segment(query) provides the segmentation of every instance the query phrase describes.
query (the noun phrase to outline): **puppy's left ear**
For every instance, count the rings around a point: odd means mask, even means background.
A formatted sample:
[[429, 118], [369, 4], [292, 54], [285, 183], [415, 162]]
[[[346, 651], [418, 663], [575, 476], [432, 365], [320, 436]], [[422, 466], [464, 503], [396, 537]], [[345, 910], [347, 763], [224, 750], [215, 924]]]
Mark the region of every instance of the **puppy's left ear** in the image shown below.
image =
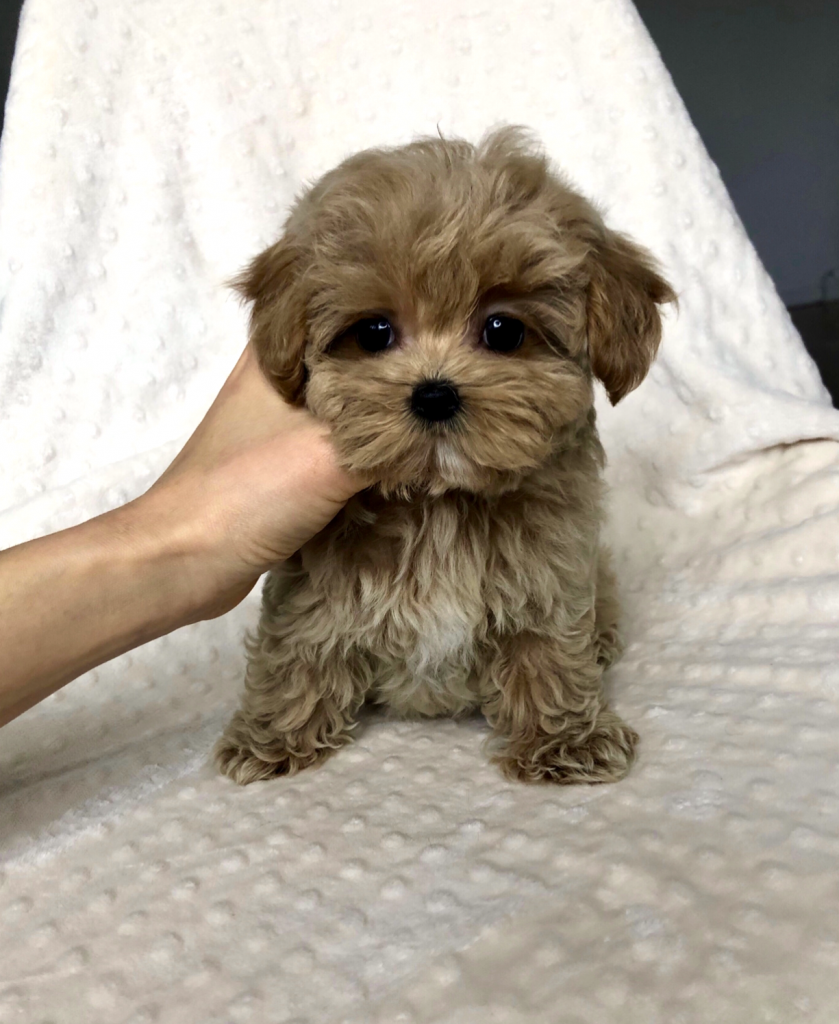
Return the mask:
[[603, 383], [613, 405], [640, 384], [646, 375], [654, 358], [661, 339], [660, 304], [677, 301], [671, 286], [660, 275], [651, 254], [619, 233], [604, 228], [604, 235], [597, 240], [590, 254], [590, 280], [587, 291], [587, 331], [592, 371]]
[[302, 254], [290, 239], [285, 238], [258, 255], [231, 284], [245, 299], [251, 302], [250, 339], [264, 373], [284, 398], [293, 404], [303, 405], [306, 375], [304, 359], [306, 340], [306, 309], [301, 280]]

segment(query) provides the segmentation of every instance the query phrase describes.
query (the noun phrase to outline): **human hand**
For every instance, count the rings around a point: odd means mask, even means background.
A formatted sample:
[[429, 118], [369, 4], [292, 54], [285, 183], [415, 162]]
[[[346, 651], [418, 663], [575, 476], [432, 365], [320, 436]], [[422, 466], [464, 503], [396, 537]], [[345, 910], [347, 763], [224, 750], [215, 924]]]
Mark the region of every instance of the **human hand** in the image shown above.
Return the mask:
[[259, 368], [254, 351], [248, 345], [198, 428], [167, 470], [146, 494], [132, 502], [131, 515], [142, 529], [163, 531], [189, 566], [201, 619], [223, 614], [242, 600], [262, 573], [286, 559], [330, 521], [352, 495], [367, 483], [339, 468], [326, 429], [305, 410], [288, 405], [272, 388]]
[[263, 377], [253, 352], [247, 348], [199, 426], [172, 464], [144, 496], [81, 524], [0, 552], [0, 726], [14, 718], [80, 674], [124, 652], [189, 623], [223, 614], [243, 599], [263, 572], [284, 560], [328, 523], [352, 495], [366, 483], [339, 469], [325, 428], [305, 411], [288, 406]]

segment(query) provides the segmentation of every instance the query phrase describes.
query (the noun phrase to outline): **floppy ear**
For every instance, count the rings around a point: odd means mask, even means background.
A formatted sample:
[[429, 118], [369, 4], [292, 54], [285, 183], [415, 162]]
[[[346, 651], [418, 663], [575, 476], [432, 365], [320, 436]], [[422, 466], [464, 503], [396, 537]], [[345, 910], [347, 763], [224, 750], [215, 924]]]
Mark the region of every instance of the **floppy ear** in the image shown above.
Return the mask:
[[297, 405], [303, 405], [306, 376], [304, 357], [306, 337], [306, 307], [300, 280], [301, 253], [289, 239], [283, 239], [257, 256], [241, 274], [230, 283], [252, 305], [250, 323], [250, 339], [264, 373], [286, 400]]
[[655, 356], [661, 337], [660, 304], [676, 301], [675, 293], [658, 272], [652, 256], [645, 250], [617, 232], [605, 228], [605, 236], [596, 243], [590, 255], [590, 281], [587, 294], [587, 330], [592, 371], [603, 383], [613, 405], [640, 384], [646, 375]]

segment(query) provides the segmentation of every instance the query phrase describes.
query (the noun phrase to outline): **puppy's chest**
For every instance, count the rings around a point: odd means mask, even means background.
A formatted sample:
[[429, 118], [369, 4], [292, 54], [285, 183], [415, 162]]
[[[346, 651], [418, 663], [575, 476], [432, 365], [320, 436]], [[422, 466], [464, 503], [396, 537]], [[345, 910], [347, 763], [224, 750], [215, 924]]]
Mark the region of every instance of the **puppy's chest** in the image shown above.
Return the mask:
[[444, 507], [411, 514], [383, 514], [355, 541], [355, 555], [346, 566], [347, 579], [353, 579], [356, 642], [382, 657], [402, 661], [417, 673], [444, 664], [471, 662], [474, 643], [487, 629], [488, 556], [485, 533], [480, 524], [472, 524], [462, 511]]
[[382, 653], [391, 655], [404, 663], [409, 670], [418, 675], [446, 666], [468, 669], [474, 660], [474, 648], [478, 637], [484, 633], [485, 609], [481, 601], [448, 600], [442, 599], [438, 602], [418, 609], [411, 623], [405, 622], [404, 628], [393, 618], [380, 636], [385, 641], [381, 646]]

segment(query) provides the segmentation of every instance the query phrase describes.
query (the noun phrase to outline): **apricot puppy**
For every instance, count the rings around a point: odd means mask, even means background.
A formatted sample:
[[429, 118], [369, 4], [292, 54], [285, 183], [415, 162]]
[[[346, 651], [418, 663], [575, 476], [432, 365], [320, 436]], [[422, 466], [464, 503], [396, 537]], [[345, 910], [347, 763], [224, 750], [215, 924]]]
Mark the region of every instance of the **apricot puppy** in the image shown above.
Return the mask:
[[613, 583], [600, 543], [603, 451], [594, 425], [593, 378], [601, 380], [614, 404], [643, 381], [662, 335], [658, 306], [675, 298], [647, 252], [606, 226], [595, 208], [560, 177], [524, 130], [506, 126], [478, 144], [429, 137], [399, 148], [366, 150], [345, 160], [295, 201], [280, 241], [257, 257], [236, 283], [252, 306], [251, 337], [265, 373], [288, 401], [306, 406], [328, 425], [342, 464], [379, 482], [355, 497], [325, 531], [265, 580], [260, 626], [250, 640], [243, 701], [215, 750], [219, 769], [242, 784], [315, 766], [350, 739], [356, 715], [365, 699], [386, 704], [400, 715], [457, 715], [480, 707], [497, 738], [494, 757], [508, 777], [528, 781], [608, 783], [624, 776], [632, 762], [637, 734], [606, 706], [601, 685], [603, 672], [619, 652]]

